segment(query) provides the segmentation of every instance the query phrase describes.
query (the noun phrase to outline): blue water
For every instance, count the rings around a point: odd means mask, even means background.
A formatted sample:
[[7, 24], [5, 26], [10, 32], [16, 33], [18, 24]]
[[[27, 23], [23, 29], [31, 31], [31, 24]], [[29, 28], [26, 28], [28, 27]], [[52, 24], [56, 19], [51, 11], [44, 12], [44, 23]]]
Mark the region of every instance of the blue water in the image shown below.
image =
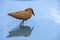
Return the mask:
[[[60, 5], [60, 1], [59, 0], [35, 0], [33, 1], [33, 0], [26, 0], [26, 1], [25, 0], [19, 0], [19, 1], [16, 1], [16, 0], [0, 0], [0, 40], [60, 40], [60, 6], [59, 5]], [[17, 34], [15, 34], [15, 36], [12, 35], [12, 37], [9, 37], [7, 38], [8, 35], [10, 35], [11, 36], [10, 34], [11, 30], [13, 35], [14, 34], [13, 31], [15, 28], [18, 28], [21, 21], [21, 20], [19, 20], [7, 15], [10, 12], [15, 12], [16, 11], [22, 10], [30, 7], [33, 8], [35, 14], [35, 16], [32, 16], [29, 20], [25, 21], [25, 24], [24, 24], [26, 26], [27, 25], [30, 29], [27, 28], [24, 28], [20, 30], [18, 29], [18, 31]], [[29, 36], [24, 36], [25, 34], [24, 32], [28, 32], [28, 33], [31, 32], [31, 34], [29, 34]], [[20, 35], [20, 36], [18, 36], [16, 37], [16, 35]], [[32, 28], [34, 29], [32, 30]], [[21, 35], [19, 33], [21, 33]], [[24, 30], [26, 30], [24, 31]], [[34, 28], [33, 27], [34, 27]], [[22, 30], [22, 31], [21, 30]], [[27, 30], [28, 30], [28, 31]], [[32, 30], [32, 31], [31, 31]], [[16, 31], [15, 31], [16, 32]], [[22, 32], [23, 31], [23, 32]], [[24, 34], [24, 35], [23, 35]], [[27, 34], [26, 34], [27, 35]], [[22, 36], [21, 36], [22, 35]]]

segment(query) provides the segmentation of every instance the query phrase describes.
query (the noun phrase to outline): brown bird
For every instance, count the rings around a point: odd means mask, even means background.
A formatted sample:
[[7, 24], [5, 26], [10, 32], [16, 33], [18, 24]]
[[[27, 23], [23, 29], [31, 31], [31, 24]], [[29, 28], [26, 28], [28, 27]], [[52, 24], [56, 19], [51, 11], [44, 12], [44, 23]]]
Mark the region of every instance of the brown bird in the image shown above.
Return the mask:
[[23, 20], [20, 24], [21, 27], [23, 23], [24, 26], [24, 21], [28, 20], [30, 17], [31, 19], [32, 13], [35, 17], [35, 15], [32, 8], [27, 8], [27, 9], [20, 11], [8, 13], [8, 15], [13, 17], [17, 19]]

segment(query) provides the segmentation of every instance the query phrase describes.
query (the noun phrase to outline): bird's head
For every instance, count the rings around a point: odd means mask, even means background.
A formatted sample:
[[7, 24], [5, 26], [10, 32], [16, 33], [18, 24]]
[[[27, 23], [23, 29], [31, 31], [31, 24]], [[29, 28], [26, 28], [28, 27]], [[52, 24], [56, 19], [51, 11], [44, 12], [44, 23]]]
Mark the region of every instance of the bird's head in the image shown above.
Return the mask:
[[26, 9], [25, 10], [25, 11], [29, 11], [32, 12], [33, 15], [35, 16], [35, 15], [32, 8], [28, 8]]

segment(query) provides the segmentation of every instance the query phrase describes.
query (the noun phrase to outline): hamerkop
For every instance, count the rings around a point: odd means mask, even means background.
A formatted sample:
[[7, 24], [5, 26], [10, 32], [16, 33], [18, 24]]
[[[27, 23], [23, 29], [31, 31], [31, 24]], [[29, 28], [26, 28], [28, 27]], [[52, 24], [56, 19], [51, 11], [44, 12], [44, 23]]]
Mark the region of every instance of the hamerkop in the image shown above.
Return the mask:
[[24, 26], [24, 21], [25, 21], [32, 17], [32, 13], [35, 17], [35, 15], [32, 8], [27, 8], [27, 9], [20, 11], [8, 13], [8, 15], [13, 17], [17, 19], [23, 20], [20, 24], [21, 27], [23, 23]]

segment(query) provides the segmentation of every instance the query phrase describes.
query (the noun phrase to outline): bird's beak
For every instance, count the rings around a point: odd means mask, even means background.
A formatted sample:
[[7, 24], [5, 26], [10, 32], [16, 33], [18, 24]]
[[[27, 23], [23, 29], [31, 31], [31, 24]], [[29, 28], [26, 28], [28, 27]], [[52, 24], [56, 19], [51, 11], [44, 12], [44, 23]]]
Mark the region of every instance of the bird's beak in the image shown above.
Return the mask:
[[32, 13], [35, 17], [35, 15], [32, 9]]

